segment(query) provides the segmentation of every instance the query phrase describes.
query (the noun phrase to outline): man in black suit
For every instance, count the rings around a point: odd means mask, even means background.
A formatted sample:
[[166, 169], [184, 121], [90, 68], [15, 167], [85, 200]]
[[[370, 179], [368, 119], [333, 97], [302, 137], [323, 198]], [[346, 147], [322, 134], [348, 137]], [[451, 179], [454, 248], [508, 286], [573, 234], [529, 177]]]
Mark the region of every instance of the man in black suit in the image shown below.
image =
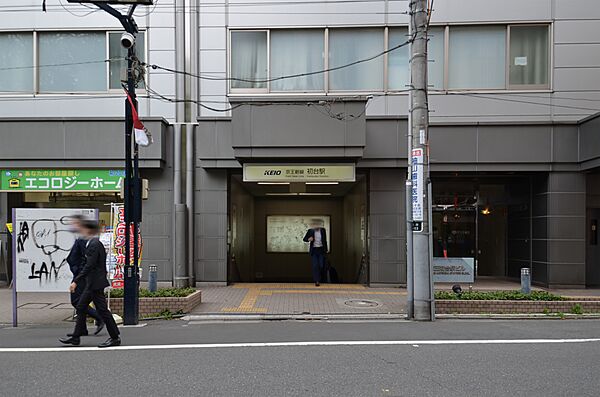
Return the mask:
[[313, 219], [311, 222], [311, 228], [308, 229], [303, 239], [304, 242], [309, 242], [310, 246], [309, 253], [311, 257], [313, 281], [317, 287], [320, 286], [321, 276], [325, 267], [325, 256], [328, 250], [326, 230], [322, 226], [322, 221], [319, 219]]
[[104, 247], [97, 236], [99, 229], [97, 222], [88, 220], [81, 221], [82, 236], [86, 241], [85, 258], [85, 264], [73, 281], [70, 287], [70, 291], [74, 292], [78, 284], [85, 281], [85, 286], [77, 305], [77, 316], [75, 328], [71, 336], [59, 339], [62, 343], [76, 346], [80, 344], [80, 337], [85, 334], [86, 326], [87, 308], [92, 301], [98, 313], [106, 325], [110, 338], [97, 347], [104, 347], [117, 346], [121, 344], [121, 340], [119, 336], [119, 331], [110, 311], [109, 311], [104, 293], [104, 289], [110, 285], [107, 279], [106, 260], [106, 252]]
[[[79, 237], [75, 241], [66, 259], [73, 277], [73, 282], [85, 264], [85, 256], [86, 242], [83, 238]], [[93, 335], [98, 335], [104, 327], [104, 323], [102, 319], [98, 314], [96, 310], [89, 306], [87, 308], [87, 315], [95, 319], [96, 327]], [[85, 280], [80, 280], [75, 289], [70, 295], [71, 305], [76, 308], [82, 293], [85, 288]], [[81, 222], [86, 219], [80, 215], [74, 215], [72, 218], [73, 231], [79, 234], [82, 232]], [[87, 328], [81, 336], [89, 335], [88, 334]], [[70, 333], [68, 336], [72, 336]]]

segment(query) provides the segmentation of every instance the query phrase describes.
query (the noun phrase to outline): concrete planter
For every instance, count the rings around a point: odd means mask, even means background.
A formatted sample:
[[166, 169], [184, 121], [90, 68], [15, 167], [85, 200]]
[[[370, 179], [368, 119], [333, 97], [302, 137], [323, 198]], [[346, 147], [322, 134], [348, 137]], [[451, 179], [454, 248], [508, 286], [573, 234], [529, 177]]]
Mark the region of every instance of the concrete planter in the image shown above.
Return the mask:
[[[154, 315], [163, 311], [168, 310], [174, 313], [181, 311], [184, 313], [190, 313], [197, 305], [201, 303], [201, 291], [198, 290], [193, 293], [185, 297], [145, 297], [139, 299], [139, 316], [144, 317]], [[111, 311], [122, 316], [123, 314], [123, 298], [111, 298], [110, 303]]]
[[577, 300], [555, 301], [522, 301], [500, 300], [436, 300], [435, 307], [437, 314], [481, 314], [485, 313], [504, 314], [519, 314], [542, 313], [546, 312], [555, 313], [570, 313], [572, 309], [575, 305], [580, 305], [584, 313], [600, 313], [600, 300]]

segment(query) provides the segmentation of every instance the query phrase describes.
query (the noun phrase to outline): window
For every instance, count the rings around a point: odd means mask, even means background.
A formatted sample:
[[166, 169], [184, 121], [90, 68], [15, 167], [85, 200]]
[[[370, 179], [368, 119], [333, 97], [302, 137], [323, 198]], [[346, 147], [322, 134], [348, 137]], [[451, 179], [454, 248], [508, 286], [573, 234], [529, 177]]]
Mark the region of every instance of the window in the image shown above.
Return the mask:
[[512, 86], [537, 86], [548, 87], [548, 64], [549, 57], [548, 26], [510, 26], [510, 43], [509, 72], [509, 84]]
[[[267, 66], [267, 31], [239, 31], [231, 33], [231, 75], [233, 79], [254, 80], [262, 80], [267, 79], [268, 75]], [[231, 88], [267, 88], [267, 82], [239, 81], [233, 80]]]
[[[408, 91], [410, 84], [410, 47], [404, 44], [409, 39], [407, 27], [362, 28], [322, 28], [231, 31], [230, 74], [230, 88], [235, 92], [300, 92], [337, 92], [354, 91], [363, 92]], [[537, 89], [549, 88], [550, 72], [550, 41], [548, 24], [531, 25], [497, 25], [431, 26], [428, 35], [428, 82], [430, 90], [478, 90]], [[328, 72], [303, 75], [328, 68]], [[276, 80], [282, 76], [299, 76]], [[380, 54], [388, 49], [386, 57]], [[271, 80], [258, 82], [252, 80]]]
[[[410, 57], [408, 44], [403, 46], [388, 53], [388, 86], [390, 90], [407, 90], [410, 83], [410, 76], [409, 59]], [[388, 47], [390, 49], [394, 48], [404, 43], [409, 39], [408, 34], [408, 29], [404, 28], [395, 28], [389, 30]]]
[[33, 33], [0, 33], [0, 92], [33, 92]]
[[[429, 57], [428, 70], [428, 79], [430, 88], [440, 90], [444, 88], [444, 44], [445, 28], [441, 27], [433, 27], [429, 29], [428, 53]], [[389, 90], [408, 90], [410, 83], [410, 70], [409, 63], [410, 57], [409, 50], [409, 46], [405, 45], [388, 53], [388, 86]], [[408, 34], [408, 29], [404, 28], [394, 28], [389, 30], [388, 49], [394, 48], [404, 43], [409, 39]]]
[[[334, 68], [381, 53], [384, 49], [384, 39], [383, 30], [379, 29], [332, 29], [329, 33], [329, 67]], [[330, 90], [346, 90], [381, 91], [383, 87], [383, 56], [375, 59], [329, 73], [330, 85]]]
[[430, 89], [439, 90], [444, 90], [445, 50], [445, 27], [432, 27], [429, 29], [428, 54], [429, 59], [428, 66], [428, 83]]
[[[122, 32], [109, 32], [109, 89], [121, 89], [122, 87], [121, 82], [127, 80], [127, 67], [128, 63], [126, 59], [127, 55], [127, 50], [121, 45], [120, 40]], [[145, 32], [138, 32], [136, 39], [136, 54], [140, 61], [145, 62]]]
[[52, 33], [39, 33], [39, 64], [44, 66], [39, 68], [39, 90], [43, 92], [50, 92], [103, 91], [107, 90], [106, 62], [106, 36], [104, 32], [52, 32]]
[[489, 26], [484, 27], [450, 27], [449, 45], [448, 88], [453, 89], [505, 89], [506, 74], [505, 70], [506, 60], [506, 28], [502, 26]]
[[[307, 73], [324, 69], [324, 30], [273, 30], [270, 34], [270, 49], [271, 53], [270, 62], [270, 74], [271, 78]], [[322, 73], [312, 75], [279, 80], [271, 81], [271, 91], [324, 91], [324, 77]]]

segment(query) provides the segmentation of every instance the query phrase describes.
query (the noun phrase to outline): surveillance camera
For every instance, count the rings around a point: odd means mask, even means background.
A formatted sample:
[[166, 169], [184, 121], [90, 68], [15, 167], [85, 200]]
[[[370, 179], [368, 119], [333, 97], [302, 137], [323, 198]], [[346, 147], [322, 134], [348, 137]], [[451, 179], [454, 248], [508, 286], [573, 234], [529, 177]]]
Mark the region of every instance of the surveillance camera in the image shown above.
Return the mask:
[[130, 33], [126, 32], [121, 35], [121, 37], [120, 42], [123, 47], [128, 49], [132, 47], [135, 43], [135, 36]]

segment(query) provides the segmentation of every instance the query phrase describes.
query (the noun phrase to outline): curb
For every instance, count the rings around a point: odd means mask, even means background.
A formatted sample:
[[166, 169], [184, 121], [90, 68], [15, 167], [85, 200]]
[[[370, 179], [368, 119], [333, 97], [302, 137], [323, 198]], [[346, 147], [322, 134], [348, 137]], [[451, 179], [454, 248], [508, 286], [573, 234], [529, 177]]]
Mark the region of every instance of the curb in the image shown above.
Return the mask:
[[355, 321], [360, 320], [406, 320], [406, 316], [403, 312], [396, 314], [215, 314], [187, 315], [181, 318], [181, 320], [188, 321], [221, 321], [225, 322], [230, 321], [284, 321], [288, 320], [305, 321], [332, 321], [351, 320]]

